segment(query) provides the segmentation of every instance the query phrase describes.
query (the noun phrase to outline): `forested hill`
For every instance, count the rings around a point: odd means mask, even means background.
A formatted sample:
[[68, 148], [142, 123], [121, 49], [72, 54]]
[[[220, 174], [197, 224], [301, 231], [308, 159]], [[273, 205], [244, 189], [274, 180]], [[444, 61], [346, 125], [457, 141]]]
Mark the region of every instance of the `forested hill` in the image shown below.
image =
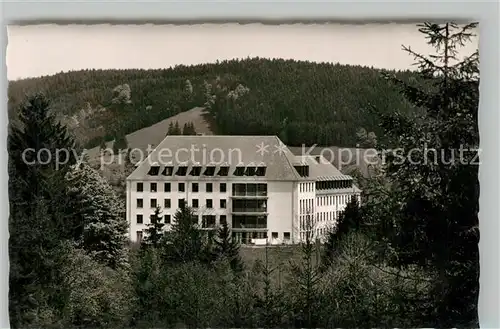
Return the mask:
[[[372, 104], [382, 111], [413, 111], [394, 87], [383, 78], [380, 70], [366, 67], [276, 59], [253, 58], [190, 66], [178, 66], [174, 68], [153, 70], [85, 70], [9, 82], [9, 117], [15, 120], [15, 110], [23, 100], [26, 94], [41, 91], [52, 101], [54, 111], [68, 124], [79, 140], [87, 147], [100, 145], [103, 139], [111, 140], [150, 125], [196, 106], [206, 106], [217, 134], [277, 134], [289, 145], [315, 144], [354, 147], [359, 141], [359, 128], [379, 136], [378, 117], [366, 110]], [[394, 72], [405, 80], [412, 78], [412, 72]]]

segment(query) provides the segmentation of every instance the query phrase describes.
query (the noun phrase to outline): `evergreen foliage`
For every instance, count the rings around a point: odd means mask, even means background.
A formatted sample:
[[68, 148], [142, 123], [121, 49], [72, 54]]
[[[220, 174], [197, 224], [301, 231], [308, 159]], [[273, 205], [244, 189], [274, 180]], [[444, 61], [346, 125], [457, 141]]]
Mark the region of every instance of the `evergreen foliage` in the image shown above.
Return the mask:
[[[420, 26], [420, 30], [426, 37], [430, 45], [436, 48], [436, 54], [431, 57], [426, 57], [406, 48], [408, 52], [417, 59], [420, 74], [428, 83], [426, 87], [413, 83], [407, 83], [393, 76], [387, 77], [411, 103], [424, 109], [424, 114], [416, 118], [407, 117], [399, 112], [382, 116], [382, 126], [387, 139], [383, 146], [397, 142], [404, 154], [386, 156], [385, 174], [390, 183], [391, 191], [381, 193], [371, 201], [372, 222], [377, 223], [382, 246], [391, 246], [386, 257], [398, 266], [406, 267], [416, 265], [423, 267], [436, 278], [433, 300], [437, 301], [435, 310], [428, 310], [427, 316], [431, 326], [477, 326], [478, 271], [479, 267], [478, 256], [478, 200], [479, 194], [477, 152], [479, 141], [477, 116], [479, 97], [478, 56], [477, 51], [463, 60], [457, 58], [457, 50], [471, 38], [471, 30], [477, 24], [469, 24], [464, 27], [450, 24], [425, 24]], [[400, 161], [402, 155], [405, 160], [413, 149], [422, 152], [413, 152], [411, 161]]]
[[[395, 108], [402, 109], [405, 113], [417, 111], [380, 75], [382, 71], [368, 67], [278, 59], [248, 58], [250, 59], [222, 61], [218, 63], [153, 70], [85, 70], [58, 74], [51, 76], [9, 82], [9, 117], [15, 117], [15, 112], [26, 92], [43, 91], [54, 103], [54, 109], [58, 116], [71, 117], [89, 105], [95, 112], [85, 121], [79, 120], [78, 129], [74, 129], [79, 141], [88, 148], [98, 146], [102, 137], [109, 141], [119, 135], [125, 135], [148, 126], [197, 106], [207, 107], [217, 127], [215, 134], [279, 135], [286, 144], [296, 146], [317, 144], [321, 145], [354, 146], [357, 142], [356, 131], [362, 127], [380, 137], [383, 133], [378, 116], [368, 112], [370, 104], [387, 114]], [[399, 72], [387, 71], [395, 74], [404, 81], [419, 78], [409, 71]], [[116, 86], [120, 86], [119, 91], [112, 91]], [[123, 81], [127, 81], [128, 88], [123, 86]], [[150, 108], [145, 116], [144, 108]], [[186, 79], [193, 89], [188, 88]]]
[[81, 215], [79, 221], [84, 224], [83, 238], [79, 247], [86, 251], [96, 260], [112, 268], [116, 268], [127, 264], [126, 241], [126, 235], [128, 227], [125, 216], [125, 206], [115, 193], [109, 183], [94, 169], [85, 163], [74, 165], [71, 171], [66, 175], [68, 192], [74, 194], [78, 193], [83, 201], [91, 210]]
[[156, 207], [155, 211], [150, 217], [150, 222], [146, 225], [147, 227], [144, 232], [146, 236], [144, 240], [144, 244], [156, 248], [161, 244], [162, 238], [164, 234], [163, 230], [165, 225], [162, 221], [163, 219], [161, 214], [162, 212], [160, 207]]
[[165, 236], [166, 242], [165, 246], [166, 258], [170, 263], [186, 263], [194, 261], [201, 261], [205, 259], [207, 249], [205, 235], [199, 228], [197, 215], [195, 215], [192, 209], [184, 205], [175, 213], [171, 229]]
[[196, 131], [193, 122], [187, 122], [189, 123], [185, 123], [182, 130], [182, 135], [196, 135]]
[[[251, 59], [165, 70], [84, 71], [10, 83], [15, 86], [36, 86], [39, 81], [58, 81], [49, 91], [56, 101], [55, 109], [42, 94], [31, 96], [14, 112], [20, 116], [9, 127], [9, 295], [10, 324], [12, 328], [92, 328], [213, 327], [270, 328], [477, 327], [478, 269], [478, 176], [476, 159], [479, 140], [477, 122], [479, 76], [477, 52], [464, 60], [454, 59], [456, 49], [468, 39], [473, 24], [462, 27], [450, 24], [423, 24], [419, 29], [436, 48], [436, 56], [428, 59], [407, 49], [420, 63], [419, 71], [411, 75], [386, 73], [387, 86], [363, 68], [278, 60]], [[155, 93], [137, 87], [149, 84], [162, 88], [162, 99], [178, 99], [177, 111], [188, 103], [203, 104], [217, 124], [238, 127], [243, 133], [273, 131], [288, 140], [323, 137], [320, 127], [328, 124], [320, 101], [331, 100], [330, 92], [342, 98], [324, 105], [337, 104], [335, 118], [350, 112], [355, 125], [346, 124], [352, 142], [369, 142], [380, 150], [397, 148], [406, 157], [411, 149], [436, 149], [438, 153], [413, 153], [412, 162], [402, 161], [399, 154], [386, 154], [384, 166], [362, 180], [363, 202], [351, 199], [323, 246], [315, 235], [321, 222], [311, 215], [307, 216], [300, 246], [239, 247], [226, 223], [216, 233], [198, 226], [199, 216], [184, 204], [177, 211], [170, 231], [164, 231], [160, 208], [152, 214], [145, 241], [157, 248], [137, 248], [125, 244], [126, 225], [122, 203], [102, 177], [84, 161], [77, 162], [76, 153], [60, 154], [62, 149], [77, 150], [76, 143], [56, 117], [58, 111], [72, 112], [65, 102], [94, 97], [105, 89], [110, 117], [132, 117], [134, 105], [154, 104], [148, 111], [156, 112]], [[302, 135], [295, 130], [300, 124], [299, 106], [319, 115]], [[358, 102], [348, 95], [354, 89], [363, 104], [372, 103], [374, 111], [364, 114], [342, 107]], [[47, 149], [41, 160], [59, 155], [59, 162], [36, 163], [36, 152]], [[20, 101], [14, 89], [9, 90], [10, 106]], [[93, 77], [74, 84], [69, 76]], [[311, 106], [300, 98], [307, 91]], [[99, 85], [89, 81], [105, 75]], [[332, 92], [330, 84], [344, 87]], [[460, 146], [467, 151], [452, 155]], [[384, 101], [374, 101], [385, 91]], [[311, 78], [306, 82], [296, 82], [297, 78]], [[163, 92], [170, 85], [173, 94]], [[191, 128], [189, 122], [179, 134]], [[347, 76], [353, 84], [344, 83]]]
[[230, 264], [231, 268], [235, 273], [239, 273], [243, 271], [243, 264], [240, 255], [240, 246], [238, 242], [232, 238], [230, 229], [226, 221], [218, 229], [214, 244], [214, 252], [217, 258], [224, 258], [228, 260]]
[[361, 212], [357, 198], [355, 197], [350, 199], [345, 208], [339, 215], [339, 217], [335, 226], [329, 228], [326, 234], [322, 252], [321, 265], [321, 272], [325, 271], [331, 264], [335, 256], [339, 249], [339, 243], [346, 236], [353, 232], [360, 231], [362, 224], [362, 217]]

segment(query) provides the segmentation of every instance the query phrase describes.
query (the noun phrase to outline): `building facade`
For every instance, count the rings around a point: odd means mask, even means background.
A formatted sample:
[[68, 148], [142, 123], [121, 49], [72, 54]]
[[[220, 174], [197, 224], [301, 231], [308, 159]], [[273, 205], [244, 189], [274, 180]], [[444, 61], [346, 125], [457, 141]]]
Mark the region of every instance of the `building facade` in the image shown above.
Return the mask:
[[335, 223], [338, 216], [352, 197], [360, 198], [360, 190], [353, 184], [352, 177], [343, 174], [322, 156], [296, 156], [275, 136], [167, 136], [147, 157], [139, 163], [134, 171], [127, 179], [127, 218], [129, 225], [129, 236], [132, 241], [140, 241], [156, 207], [161, 208], [166, 230], [170, 228], [177, 210], [183, 205], [191, 207], [197, 216], [200, 227], [204, 229], [213, 229], [224, 222], [228, 223], [234, 237], [244, 244], [268, 242], [272, 244], [297, 243], [304, 239], [307, 231], [316, 238], [322, 238], [328, 228]]

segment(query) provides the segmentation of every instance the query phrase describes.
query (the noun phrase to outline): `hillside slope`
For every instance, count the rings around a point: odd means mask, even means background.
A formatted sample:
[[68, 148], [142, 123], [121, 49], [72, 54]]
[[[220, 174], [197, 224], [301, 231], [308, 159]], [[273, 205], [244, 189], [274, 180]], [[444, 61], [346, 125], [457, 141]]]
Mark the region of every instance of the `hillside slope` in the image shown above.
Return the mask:
[[[276, 59], [253, 58], [192, 66], [181, 66], [159, 70], [88, 70], [57, 74], [52, 76], [9, 82], [9, 119], [15, 120], [16, 109], [23, 100], [26, 93], [43, 92], [52, 100], [54, 110], [70, 128], [80, 142], [88, 148], [144, 128], [198, 106], [208, 106], [213, 123], [217, 125], [217, 134], [259, 135], [277, 135], [289, 145], [315, 144], [353, 147], [359, 142], [356, 133], [359, 127], [380, 136], [378, 115], [368, 110], [374, 105], [380, 113], [397, 110], [408, 113], [414, 111], [402, 98], [396, 89], [382, 77], [382, 71], [366, 67]], [[409, 72], [385, 72], [395, 74], [405, 80], [416, 78]]]

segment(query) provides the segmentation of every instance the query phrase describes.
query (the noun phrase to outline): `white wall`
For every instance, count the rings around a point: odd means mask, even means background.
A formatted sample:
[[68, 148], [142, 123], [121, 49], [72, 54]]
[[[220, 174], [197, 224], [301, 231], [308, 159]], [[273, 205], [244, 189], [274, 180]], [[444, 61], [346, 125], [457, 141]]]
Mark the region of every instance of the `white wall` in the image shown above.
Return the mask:
[[[192, 199], [198, 199], [199, 208], [198, 212], [200, 224], [202, 215], [216, 215], [216, 224], [219, 224], [220, 215], [226, 215], [229, 225], [231, 225], [232, 189], [232, 184], [243, 183], [250, 183], [246, 181], [212, 181], [213, 192], [206, 193], [206, 181], [198, 182], [199, 192], [192, 192], [192, 182], [182, 181], [170, 182], [170, 192], [164, 192], [164, 181], [157, 181], [157, 192], [150, 192], [150, 181], [143, 183], [143, 192], [137, 192], [137, 181], [127, 181], [127, 218], [129, 225], [129, 236], [132, 241], [136, 241], [137, 231], [145, 230], [150, 222], [150, 215], [154, 213], [154, 209], [150, 205], [150, 199], [155, 198], [162, 211], [162, 215], [170, 214], [172, 223], [174, 215], [178, 208], [178, 199], [185, 199], [188, 206], [192, 206]], [[314, 182], [267, 182], [268, 197], [267, 201], [268, 221], [268, 238], [271, 242], [272, 233], [277, 231], [279, 240], [284, 241], [284, 232], [290, 232], [290, 242], [298, 242], [301, 238], [300, 219], [311, 213], [318, 222], [317, 228], [325, 228], [334, 223], [340, 212], [344, 210], [348, 200], [348, 194], [334, 194], [328, 195], [328, 202], [318, 202], [319, 199], [325, 200], [325, 195], [316, 195]], [[205, 206], [207, 199], [212, 199], [213, 208], [208, 210]], [[143, 224], [137, 224], [136, 215], [143, 214]], [[137, 198], [143, 198], [143, 208], [137, 208]], [[164, 208], [164, 199], [170, 199], [171, 208]], [[220, 208], [220, 199], [226, 199], [226, 209]], [[226, 192], [220, 192], [220, 183], [226, 183]], [[185, 187], [184, 193], [179, 191], [179, 183], [184, 183]], [[165, 230], [169, 229], [171, 225], [166, 225]], [[330, 213], [329, 217], [324, 217], [326, 213]]]
[[270, 241], [273, 232], [277, 232], [279, 240], [284, 241], [284, 233], [286, 232], [290, 233], [290, 242], [292, 238], [293, 231], [292, 226], [292, 220], [294, 216], [293, 211], [295, 207], [293, 200], [294, 194], [293, 192], [294, 188], [294, 182], [268, 182], [268, 200], [267, 204], [268, 214], [268, 218], [267, 222], [268, 226], [268, 240]]
[[[201, 223], [202, 215], [217, 215], [217, 225], [221, 214], [227, 214], [230, 204], [229, 196], [231, 189], [230, 183], [220, 181], [212, 182], [213, 192], [209, 193], [206, 192], [206, 182], [197, 182], [199, 187], [199, 192], [192, 192], [192, 182], [182, 181], [176, 181], [172, 182], [160, 181], [157, 182], [157, 192], [150, 192], [150, 184], [155, 182], [143, 182], [144, 186], [144, 192], [136, 192], [137, 182], [130, 182], [127, 188], [129, 192], [130, 196], [127, 208], [128, 220], [130, 224], [130, 236], [132, 241], [136, 241], [136, 232], [147, 228], [146, 224], [150, 223], [150, 215], [154, 213], [154, 209], [150, 205], [150, 199], [156, 199], [158, 204], [162, 210], [162, 215], [170, 215], [173, 223], [175, 213], [179, 207], [178, 200], [183, 198], [187, 203], [191, 208], [193, 199], [198, 199], [199, 210], [195, 212], [199, 215], [199, 222]], [[136, 218], [137, 214], [143, 214], [143, 224], [137, 224]], [[143, 198], [143, 209], [137, 208], [137, 198]], [[206, 209], [206, 199], [212, 199], [212, 209]], [[226, 209], [220, 209], [220, 199], [226, 199]], [[226, 192], [220, 193], [220, 183], [226, 183]], [[164, 183], [170, 183], [170, 192], [165, 192], [164, 187]], [[184, 183], [185, 188], [184, 192], [179, 191], [179, 183]], [[165, 199], [170, 199], [170, 208], [165, 208]], [[169, 230], [171, 225], [166, 225], [164, 229]]]

